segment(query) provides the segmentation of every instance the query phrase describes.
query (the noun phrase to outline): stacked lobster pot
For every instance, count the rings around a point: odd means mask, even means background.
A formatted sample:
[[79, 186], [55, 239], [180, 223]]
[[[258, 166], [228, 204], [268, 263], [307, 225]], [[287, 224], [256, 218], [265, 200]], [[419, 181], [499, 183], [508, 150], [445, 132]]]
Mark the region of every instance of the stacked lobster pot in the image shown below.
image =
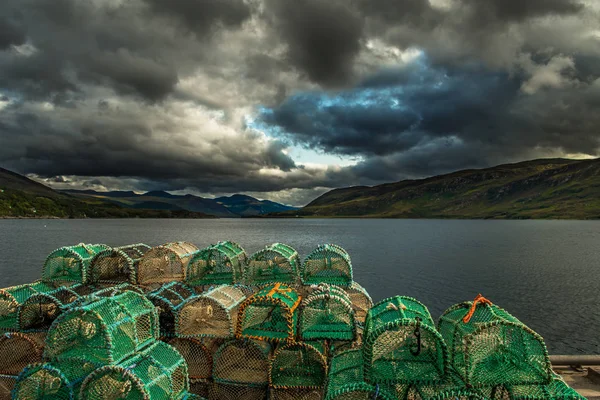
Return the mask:
[[441, 316], [438, 327], [449, 349], [450, 365], [464, 383], [487, 399], [583, 399], [558, 376], [552, 370], [546, 347], [542, 338], [519, 320], [479, 294], [474, 301], [461, 303], [451, 307]]
[[24, 369], [17, 379], [13, 395], [15, 399], [74, 398], [91, 399], [139, 398], [150, 399], [182, 399], [188, 390], [187, 367], [182, 357], [170, 346], [158, 341], [158, 316], [154, 305], [141, 294], [128, 290], [107, 291], [77, 301], [54, 321], [46, 337], [43, 357], [45, 362], [30, 365]]
[[104, 287], [124, 283], [135, 285], [139, 283], [137, 273], [138, 265], [144, 255], [151, 247], [145, 244], [140, 243], [103, 250], [96, 254], [90, 262], [84, 283]]
[[289, 246], [281, 243], [274, 243], [255, 253], [250, 257], [244, 270], [244, 282], [256, 285], [265, 285], [275, 283], [283, 283], [291, 286], [298, 284], [298, 273], [300, 266], [299, 256], [296, 250]]
[[136, 264], [136, 276], [137, 284], [150, 291], [158, 288], [162, 285], [174, 281], [184, 281], [186, 270], [189, 262], [198, 249], [195, 245], [187, 242], [171, 242], [152, 248], [146, 252]]
[[238, 283], [242, 283], [243, 277], [243, 268], [247, 258], [244, 249], [235, 242], [225, 241], [207, 247], [196, 252], [192, 256], [187, 266], [186, 281], [188, 285], [201, 288], [213, 285], [218, 285], [225, 284], [232, 285]]
[[246, 298], [244, 292], [236, 286], [221, 285], [211, 289], [200, 295], [190, 297], [178, 308], [175, 321], [175, 335], [177, 340], [173, 342], [187, 361], [190, 371], [190, 378], [191, 392], [200, 395], [207, 396], [213, 383], [211, 377], [212, 355], [223, 342], [234, 337], [238, 314], [238, 310], [241, 304]]
[[42, 269], [42, 281], [49, 283], [67, 284], [70, 283], [86, 283], [88, 268], [95, 255], [105, 250], [110, 250], [109, 246], [102, 244], [84, 244], [82, 243], [77, 245], [59, 248], [51, 253], [47, 258]]
[[160, 336], [164, 338], [175, 337], [175, 320], [180, 308], [186, 300], [195, 295], [195, 291], [182, 282], [175, 281], [163, 285], [157, 289], [147, 294], [146, 297], [156, 306], [159, 316]]

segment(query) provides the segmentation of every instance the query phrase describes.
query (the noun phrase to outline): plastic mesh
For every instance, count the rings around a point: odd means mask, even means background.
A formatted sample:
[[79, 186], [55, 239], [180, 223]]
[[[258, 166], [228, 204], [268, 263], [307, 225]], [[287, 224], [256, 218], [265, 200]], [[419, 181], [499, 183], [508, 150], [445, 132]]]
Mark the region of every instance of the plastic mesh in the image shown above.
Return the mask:
[[233, 242], [226, 241], [215, 244], [196, 252], [192, 257], [187, 267], [187, 273], [186, 280], [190, 285], [195, 286], [219, 284], [234, 284], [242, 281], [242, 268], [246, 261], [246, 254], [243, 248], [237, 244]]
[[[207, 380], [212, 377], [213, 359], [214, 347], [214, 343], [207, 343], [195, 338], [173, 338], [167, 342], [176, 349], [182, 356], [185, 360], [188, 366], [188, 374], [190, 380]], [[195, 392], [194, 390], [190, 389], [193, 393], [200, 394]]]
[[236, 337], [244, 337], [262, 340], [282, 341], [283, 340], [292, 341], [295, 339], [298, 317], [298, 306], [301, 300], [300, 296], [290, 287], [277, 283], [276, 284], [267, 286], [252, 296], [246, 299], [239, 307], [239, 315], [236, 330]]
[[183, 304], [177, 313], [176, 320], [176, 331], [178, 336], [185, 337], [207, 337], [228, 338], [233, 336], [237, 322], [238, 316], [238, 310], [242, 302], [246, 298], [243, 292], [239, 289], [233, 286], [227, 286], [223, 285], [212, 289], [201, 295], [190, 299]]
[[271, 348], [268, 342], [250, 340], [248, 339], [233, 339], [222, 344], [215, 354], [213, 368], [213, 380], [217, 383], [244, 385], [267, 388], [268, 384], [269, 358], [271, 354]]
[[7, 375], [16, 376], [29, 364], [42, 361], [43, 345], [34, 335], [22, 333], [10, 332], [0, 336], [0, 375]]
[[156, 306], [159, 315], [160, 329], [161, 336], [166, 337], [172, 337], [175, 333], [175, 319], [179, 309], [189, 297], [194, 296], [194, 291], [186, 285], [181, 282], [171, 282], [164, 285], [147, 295], [147, 298]]
[[300, 267], [299, 256], [296, 250], [287, 245], [280, 243], [274, 243], [255, 253], [251, 256], [244, 271], [244, 279], [246, 283], [257, 284], [274, 283], [278, 282], [291, 284], [297, 282], [298, 272]]
[[322, 400], [324, 392], [322, 388], [305, 389], [299, 388], [270, 388], [270, 394], [269, 399], [272, 400]]
[[190, 260], [194, 253], [198, 250], [196, 246], [190, 243], [184, 242], [172, 242], [151, 249], [147, 251], [137, 265], [137, 278], [138, 284], [145, 286], [154, 286], [163, 284], [172, 281], [182, 281], [185, 276], [185, 271]]
[[327, 363], [325, 358], [321, 352], [314, 347], [306, 343], [299, 342], [284, 345], [277, 349], [271, 361], [269, 371], [269, 382], [271, 387], [285, 389], [293, 388], [306, 389], [320, 389], [324, 387], [327, 374]]
[[367, 316], [364, 337], [365, 377], [369, 383], [436, 383], [443, 380], [448, 361], [448, 354], [446, 346], [440, 334], [436, 331], [429, 313], [425, 306], [414, 299], [407, 297], [398, 296], [385, 299], [375, 305], [369, 312]]
[[42, 270], [42, 280], [49, 282], [86, 282], [88, 266], [95, 255], [104, 250], [111, 248], [103, 244], [84, 244], [82, 243], [74, 246], [63, 247], [54, 251], [47, 257]]
[[35, 282], [31, 284], [20, 285], [2, 289], [0, 289], [0, 332], [14, 331], [18, 330], [18, 314], [19, 306], [32, 296], [41, 293], [49, 292], [55, 289], [52, 285], [41, 282]]
[[90, 263], [85, 283], [112, 284], [127, 282], [133, 284], [137, 284], [137, 265], [141, 258], [151, 247], [141, 243], [104, 250], [94, 256]]
[[64, 310], [67, 306], [75, 301], [79, 298], [78, 294], [72, 290], [65, 287], [60, 288], [44, 293], [39, 293], [30, 297], [18, 307], [17, 318], [17, 324], [20, 331], [25, 332], [44, 332], [48, 330], [52, 323]]
[[308, 296], [302, 303], [299, 325], [301, 338], [304, 340], [325, 339], [336, 340], [354, 340], [356, 335], [355, 326], [354, 312], [349, 299], [346, 293], [339, 288], [329, 287], [324, 289], [320, 288]]
[[118, 365], [101, 367], [88, 376], [83, 383], [80, 393], [80, 399], [101, 400], [111, 400], [120, 398], [135, 399], [178, 399], [188, 392], [189, 386], [186, 363], [179, 353], [172, 347], [165, 343], [158, 341], [132, 357], [128, 358]]
[[194, 379], [190, 378], [189, 386], [190, 386], [189, 392], [202, 398], [209, 398], [211, 388], [213, 384], [212, 380], [208, 379]]
[[342, 286], [350, 286], [353, 280], [352, 266], [349, 254], [340, 246], [332, 244], [324, 244], [320, 245], [307, 256], [303, 263], [301, 276], [304, 284], [316, 284], [323, 283], [334, 284]]
[[370, 296], [366, 290], [362, 286], [356, 282], [352, 282], [351, 286], [346, 289], [349, 298], [353, 309], [355, 313], [355, 319], [358, 323], [363, 324], [365, 323], [367, 313], [369, 309], [373, 307], [373, 302]]
[[55, 320], [48, 333], [46, 340], [45, 357], [49, 359], [76, 359], [105, 364], [111, 364], [116, 363], [155, 340], [158, 336], [158, 316], [155, 308], [150, 301], [143, 296], [131, 291], [125, 291], [112, 297], [93, 299], [88, 303], [68, 310]]
[[12, 392], [16, 383], [16, 377], [9, 375], [0, 375], [0, 399], [5, 400], [10, 400], [12, 397]]
[[507, 391], [511, 400], [582, 400], [586, 399], [568, 386], [560, 376], [553, 374], [551, 382], [545, 385], [522, 385], [508, 386]]
[[268, 386], [250, 386], [238, 384], [230, 384], [218, 382], [214, 382], [210, 387], [209, 400], [266, 400], [268, 393]]
[[549, 383], [552, 375], [550, 361], [542, 338], [510, 314], [479, 296], [475, 302], [468, 302], [456, 305], [447, 310], [440, 319], [439, 329], [450, 350], [450, 359], [453, 366], [466, 383], [475, 387], [502, 385], [545, 384]]

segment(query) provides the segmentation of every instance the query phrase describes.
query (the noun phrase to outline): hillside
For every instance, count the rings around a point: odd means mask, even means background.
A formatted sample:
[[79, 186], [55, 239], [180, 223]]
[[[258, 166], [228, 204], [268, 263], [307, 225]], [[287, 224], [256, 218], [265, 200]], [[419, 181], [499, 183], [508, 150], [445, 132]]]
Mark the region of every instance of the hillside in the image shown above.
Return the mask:
[[0, 218], [206, 218], [211, 216], [201, 213], [179, 209], [171, 210], [159, 210], [126, 208], [116, 204], [98, 199], [85, 200], [76, 198], [70, 195], [56, 191], [46, 186], [6, 169], [0, 168]]
[[466, 170], [419, 180], [409, 180], [370, 187], [352, 187], [333, 190], [324, 194], [297, 212], [279, 213], [273, 216], [357, 217], [410, 218], [447, 218], [546, 219], [591, 219], [600, 218], [600, 160], [542, 159], [478, 170]]
[[91, 190], [79, 191], [75, 189], [63, 192], [82, 199], [108, 201], [129, 208], [144, 208], [168, 210], [184, 210], [203, 213], [220, 217], [240, 217], [257, 216], [280, 211], [296, 210], [296, 208], [265, 200], [259, 200], [250, 196], [238, 194], [227, 197], [222, 197], [214, 199], [205, 198], [189, 194], [185, 195], [175, 195], [162, 191], [153, 191], [142, 194], [137, 194], [133, 192], [98, 192]]

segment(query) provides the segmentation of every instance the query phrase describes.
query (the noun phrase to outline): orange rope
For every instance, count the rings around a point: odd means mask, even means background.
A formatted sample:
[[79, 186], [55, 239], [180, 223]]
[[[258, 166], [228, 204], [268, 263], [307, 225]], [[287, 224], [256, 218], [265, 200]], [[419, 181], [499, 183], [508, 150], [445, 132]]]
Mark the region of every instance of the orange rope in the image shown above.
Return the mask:
[[463, 321], [464, 323], [468, 323], [474, 314], [476, 309], [477, 305], [481, 303], [482, 304], [492, 305], [492, 302], [484, 297], [480, 294], [478, 294], [476, 298], [474, 300], [468, 313], [463, 317]]

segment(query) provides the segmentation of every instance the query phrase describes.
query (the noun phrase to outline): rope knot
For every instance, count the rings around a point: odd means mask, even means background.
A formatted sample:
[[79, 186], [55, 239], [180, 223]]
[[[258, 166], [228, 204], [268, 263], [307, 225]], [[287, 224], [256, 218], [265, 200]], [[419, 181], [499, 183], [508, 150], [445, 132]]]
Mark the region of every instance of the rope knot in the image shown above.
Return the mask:
[[492, 305], [493, 303], [489, 300], [484, 297], [480, 294], [478, 294], [474, 300], [468, 312], [463, 318], [463, 323], [468, 323], [471, 319], [475, 312], [478, 304], [487, 305]]

